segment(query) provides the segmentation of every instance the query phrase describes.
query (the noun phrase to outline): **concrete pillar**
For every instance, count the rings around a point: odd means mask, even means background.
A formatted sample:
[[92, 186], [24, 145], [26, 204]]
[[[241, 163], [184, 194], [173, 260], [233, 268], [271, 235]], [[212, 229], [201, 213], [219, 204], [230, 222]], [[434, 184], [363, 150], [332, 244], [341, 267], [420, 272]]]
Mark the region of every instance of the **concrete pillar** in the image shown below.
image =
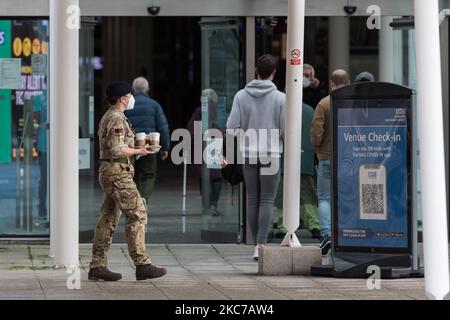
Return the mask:
[[449, 276], [447, 216], [445, 163], [444, 146], [443, 112], [440, 42], [439, 33], [439, 21], [438, 0], [414, 0], [416, 36], [417, 93], [418, 124], [420, 147], [420, 155], [422, 194], [423, 233], [425, 273], [425, 292], [431, 299], [443, 299], [449, 290]]
[[382, 21], [381, 28], [379, 36], [379, 81], [386, 82], [394, 83], [394, 33], [393, 28], [389, 25], [393, 21], [393, 17], [387, 16], [382, 17]]
[[286, 62], [286, 97], [285, 120], [284, 173], [283, 216], [283, 224], [287, 231], [286, 237], [281, 244], [285, 246], [296, 247], [301, 245], [294, 232], [298, 229], [300, 219], [299, 214], [300, 190], [301, 148], [302, 116], [303, 83], [304, 35], [305, 7], [305, 0], [289, 0], [288, 9], [287, 43]]
[[342, 69], [346, 71], [350, 74], [351, 73], [350, 66], [350, 21], [348, 17], [329, 17], [329, 74], [331, 77], [331, 73], [337, 69]]
[[78, 174], [79, 157], [78, 152], [79, 112], [79, 17], [80, 19], [78, 0], [50, 0], [50, 111], [50, 151], [52, 156], [50, 161], [51, 197], [50, 205], [51, 215], [51, 252], [54, 256], [55, 267], [77, 267], [79, 263], [78, 240], [79, 189]]

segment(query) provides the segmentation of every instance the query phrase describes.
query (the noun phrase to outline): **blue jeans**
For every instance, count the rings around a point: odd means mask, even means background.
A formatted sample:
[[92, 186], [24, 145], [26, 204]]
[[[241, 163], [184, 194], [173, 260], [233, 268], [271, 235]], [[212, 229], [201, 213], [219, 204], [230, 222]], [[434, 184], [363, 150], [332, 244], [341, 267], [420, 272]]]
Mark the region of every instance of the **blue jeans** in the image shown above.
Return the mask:
[[321, 234], [322, 238], [327, 236], [331, 236], [331, 160], [320, 160], [317, 169], [317, 185], [318, 207], [318, 213], [320, 222], [321, 230]]

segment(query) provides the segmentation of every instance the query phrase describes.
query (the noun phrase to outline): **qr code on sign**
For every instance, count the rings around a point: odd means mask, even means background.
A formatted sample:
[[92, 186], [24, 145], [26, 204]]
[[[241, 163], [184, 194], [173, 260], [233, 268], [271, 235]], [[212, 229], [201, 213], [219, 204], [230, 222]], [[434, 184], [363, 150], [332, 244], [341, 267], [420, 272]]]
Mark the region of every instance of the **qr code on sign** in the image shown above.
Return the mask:
[[361, 189], [362, 195], [362, 212], [365, 214], [385, 214], [384, 184], [363, 184]]

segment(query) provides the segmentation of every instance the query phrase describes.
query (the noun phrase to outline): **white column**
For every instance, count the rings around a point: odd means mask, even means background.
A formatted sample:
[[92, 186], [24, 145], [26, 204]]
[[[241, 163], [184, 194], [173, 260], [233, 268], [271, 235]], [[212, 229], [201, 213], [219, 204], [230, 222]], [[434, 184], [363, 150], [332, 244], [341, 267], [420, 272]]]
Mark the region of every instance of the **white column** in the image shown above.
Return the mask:
[[393, 28], [389, 25], [393, 21], [393, 17], [387, 16], [383, 16], [381, 26], [379, 38], [379, 81], [394, 83], [394, 33]]
[[50, 166], [51, 209], [51, 252], [54, 256], [54, 262], [56, 267], [75, 267], [79, 265], [78, 242], [79, 213], [78, 152], [79, 117], [79, 29], [79, 13], [78, 0], [50, 0], [50, 68], [51, 72], [50, 85], [50, 107], [51, 111], [50, 126], [50, 151], [52, 155]]
[[446, 196], [444, 148], [442, 92], [439, 28], [438, 0], [414, 0], [416, 35], [417, 92], [419, 137], [420, 141], [420, 154], [422, 194], [423, 234], [425, 273], [425, 292], [431, 299], [443, 299], [449, 290], [449, 269]]
[[350, 64], [349, 60], [350, 56], [350, 21], [348, 17], [329, 17], [329, 75], [331, 76], [332, 72], [338, 69], [342, 69], [346, 71], [350, 74]]
[[282, 243], [283, 246], [297, 247], [301, 244], [294, 233], [298, 228], [300, 219], [299, 214], [300, 189], [301, 149], [302, 115], [303, 82], [304, 36], [305, 6], [305, 0], [289, 0], [288, 11], [287, 49], [286, 58], [287, 63], [286, 70], [286, 103], [285, 114], [284, 179], [283, 212], [283, 224], [288, 232]]

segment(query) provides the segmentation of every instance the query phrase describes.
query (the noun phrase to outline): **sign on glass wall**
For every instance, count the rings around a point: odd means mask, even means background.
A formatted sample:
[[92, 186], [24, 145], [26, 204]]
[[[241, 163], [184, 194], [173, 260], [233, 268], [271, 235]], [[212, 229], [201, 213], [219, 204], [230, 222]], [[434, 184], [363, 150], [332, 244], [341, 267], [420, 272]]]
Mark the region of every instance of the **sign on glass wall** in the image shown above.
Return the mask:
[[49, 126], [48, 111], [47, 79], [48, 67], [47, 63], [49, 40], [48, 20], [26, 18], [28, 19], [0, 20], [0, 236], [17, 235], [48, 235], [49, 222], [48, 199], [48, 172], [47, 168], [48, 152], [48, 130]]

